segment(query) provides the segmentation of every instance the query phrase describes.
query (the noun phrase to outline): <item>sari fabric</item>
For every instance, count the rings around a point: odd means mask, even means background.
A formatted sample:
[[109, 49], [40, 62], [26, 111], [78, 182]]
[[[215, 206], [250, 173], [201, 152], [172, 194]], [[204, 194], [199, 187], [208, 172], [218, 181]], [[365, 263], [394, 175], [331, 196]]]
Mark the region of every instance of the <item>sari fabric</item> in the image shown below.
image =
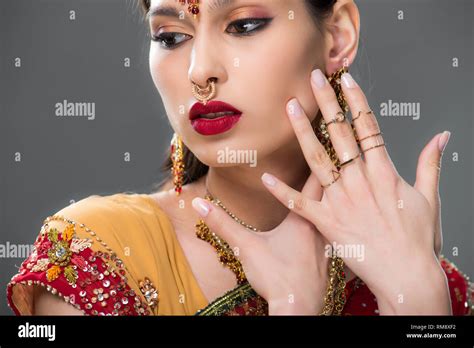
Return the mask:
[[[241, 284], [209, 303], [194, 276], [169, 219], [152, 197], [146, 194], [118, 193], [110, 196], [93, 195], [66, 207], [46, 218], [41, 227], [32, 252], [22, 263], [18, 272], [7, 285], [7, 297], [9, 305], [16, 315], [34, 315], [33, 286], [40, 286], [88, 315], [220, 315], [224, 316], [259, 315], [268, 315], [268, 303], [253, 290], [248, 282]], [[447, 276], [454, 316], [472, 314], [473, 287], [469, 280], [453, 263], [442, 257], [440, 261]], [[375, 297], [361, 279], [355, 278], [347, 283], [345, 290], [346, 301], [342, 315], [379, 315]]]

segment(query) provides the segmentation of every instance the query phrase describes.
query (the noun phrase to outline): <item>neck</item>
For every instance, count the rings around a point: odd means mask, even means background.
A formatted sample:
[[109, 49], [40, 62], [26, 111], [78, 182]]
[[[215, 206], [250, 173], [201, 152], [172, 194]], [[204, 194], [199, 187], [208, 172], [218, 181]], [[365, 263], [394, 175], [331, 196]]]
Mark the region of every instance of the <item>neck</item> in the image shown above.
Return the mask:
[[[207, 176], [204, 181], [207, 188], [212, 195], [222, 201], [228, 210], [235, 214], [238, 218], [262, 231], [268, 231], [279, 225], [289, 213], [289, 209], [277, 200], [266, 188], [260, 179], [263, 173], [267, 172], [276, 176], [288, 185], [300, 191], [304, 185], [310, 173], [309, 169], [297, 142], [292, 146], [286, 146], [272, 154], [271, 158], [259, 159], [257, 168], [244, 165], [233, 167], [210, 167]], [[291, 165], [288, 165], [288, 158], [292, 158]]]

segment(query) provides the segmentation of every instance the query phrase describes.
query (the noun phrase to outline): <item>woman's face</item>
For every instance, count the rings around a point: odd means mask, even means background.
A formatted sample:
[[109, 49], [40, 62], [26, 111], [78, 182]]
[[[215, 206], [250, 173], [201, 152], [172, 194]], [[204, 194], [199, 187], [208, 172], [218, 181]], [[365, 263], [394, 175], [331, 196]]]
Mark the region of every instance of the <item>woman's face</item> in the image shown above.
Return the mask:
[[[152, 78], [162, 98], [169, 120], [174, 131], [179, 134], [186, 145], [202, 162], [210, 166], [227, 166], [236, 164], [218, 161], [218, 152], [226, 149], [255, 151], [260, 162], [283, 146], [294, 146], [296, 139], [286, 114], [286, 103], [293, 97], [297, 97], [308, 115], [316, 115], [318, 109], [310, 86], [310, 74], [313, 69], [324, 65], [322, 50], [323, 38], [309, 14], [303, 0], [200, 0], [200, 13], [196, 19], [176, 0], [152, 0], [149, 21], [152, 38], [159, 40], [151, 42], [149, 59]], [[202, 87], [206, 86], [207, 80], [212, 77], [216, 78], [216, 94], [212, 100], [222, 101], [233, 106], [242, 112], [238, 122], [231, 129], [219, 134], [202, 135], [193, 128], [189, 118], [189, 111], [197, 101], [192, 93], [192, 81]], [[159, 7], [175, 7], [181, 18], [154, 14]], [[211, 5], [217, 2], [225, 5], [217, 8]]]

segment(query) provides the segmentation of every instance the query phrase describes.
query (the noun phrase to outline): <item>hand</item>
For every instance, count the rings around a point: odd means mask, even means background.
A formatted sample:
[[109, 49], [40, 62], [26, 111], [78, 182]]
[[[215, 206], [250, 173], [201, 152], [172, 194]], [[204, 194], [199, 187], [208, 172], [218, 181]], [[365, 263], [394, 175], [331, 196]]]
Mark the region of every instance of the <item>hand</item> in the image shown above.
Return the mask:
[[[324, 254], [324, 246], [327, 242], [315, 228], [313, 224], [296, 214], [290, 212], [283, 222], [273, 230], [264, 232], [255, 232], [244, 227], [232, 219], [224, 210], [201, 198], [195, 198], [192, 203], [194, 208], [201, 216], [210, 229], [226, 241], [236, 254], [243, 267], [247, 279], [254, 290], [268, 302], [270, 315], [281, 314], [303, 314], [316, 315], [322, 311], [324, 297], [326, 290], [328, 267], [328, 259]], [[312, 174], [308, 179], [302, 191], [313, 199], [320, 199], [322, 192], [318, 179]]]
[[305, 193], [297, 191], [275, 178], [276, 185], [266, 185], [270, 192], [286, 206], [290, 200], [298, 202], [293, 211], [312, 222], [331, 244], [338, 246], [360, 247], [363, 252], [363, 263], [360, 256], [340, 255], [348, 266], [365, 282], [377, 298], [381, 313], [398, 313], [447, 314], [451, 311], [446, 278], [433, 250], [439, 251], [441, 240], [438, 185], [440, 159], [449, 133], [437, 134], [425, 147], [419, 159], [416, 184], [412, 187], [402, 179], [396, 170], [384, 146], [375, 146], [384, 142], [381, 135], [373, 136], [381, 131], [373, 113], [367, 113], [370, 109], [364, 94], [348, 73], [343, 75], [343, 91], [355, 119], [354, 124], [365, 157], [358, 156], [360, 150], [350, 125], [347, 121], [329, 123], [341, 110], [334, 91], [322, 73], [318, 70], [313, 73], [312, 86], [315, 97], [326, 122], [332, 143], [341, 162], [354, 159], [341, 167], [339, 178], [336, 169], [325, 150], [315, 135], [308, 118], [295, 98], [289, 102], [287, 112], [306, 159], [312, 171], [325, 186], [323, 197], [320, 201], [308, 197]]

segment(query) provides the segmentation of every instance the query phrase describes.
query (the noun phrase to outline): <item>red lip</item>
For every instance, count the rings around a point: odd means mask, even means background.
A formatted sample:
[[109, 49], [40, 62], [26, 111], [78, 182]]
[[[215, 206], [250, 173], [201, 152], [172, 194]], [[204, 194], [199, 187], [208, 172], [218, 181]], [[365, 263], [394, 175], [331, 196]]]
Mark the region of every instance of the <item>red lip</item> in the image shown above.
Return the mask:
[[[193, 105], [189, 113], [189, 118], [194, 129], [199, 133], [203, 135], [212, 135], [225, 132], [231, 129], [239, 120], [242, 112], [231, 105], [220, 101], [210, 101], [205, 105], [198, 102]], [[200, 115], [212, 113], [225, 112], [233, 112], [233, 115], [226, 115], [213, 119], [208, 119], [200, 117]]]
[[242, 114], [242, 112], [231, 105], [224, 102], [218, 101], [210, 101], [205, 105], [201, 103], [197, 102], [194, 104], [190, 110], [189, 115], [190, 121], [198, 117], [202, 114], [215, 113], [229, 111], [233, 112], [236, 114]]

